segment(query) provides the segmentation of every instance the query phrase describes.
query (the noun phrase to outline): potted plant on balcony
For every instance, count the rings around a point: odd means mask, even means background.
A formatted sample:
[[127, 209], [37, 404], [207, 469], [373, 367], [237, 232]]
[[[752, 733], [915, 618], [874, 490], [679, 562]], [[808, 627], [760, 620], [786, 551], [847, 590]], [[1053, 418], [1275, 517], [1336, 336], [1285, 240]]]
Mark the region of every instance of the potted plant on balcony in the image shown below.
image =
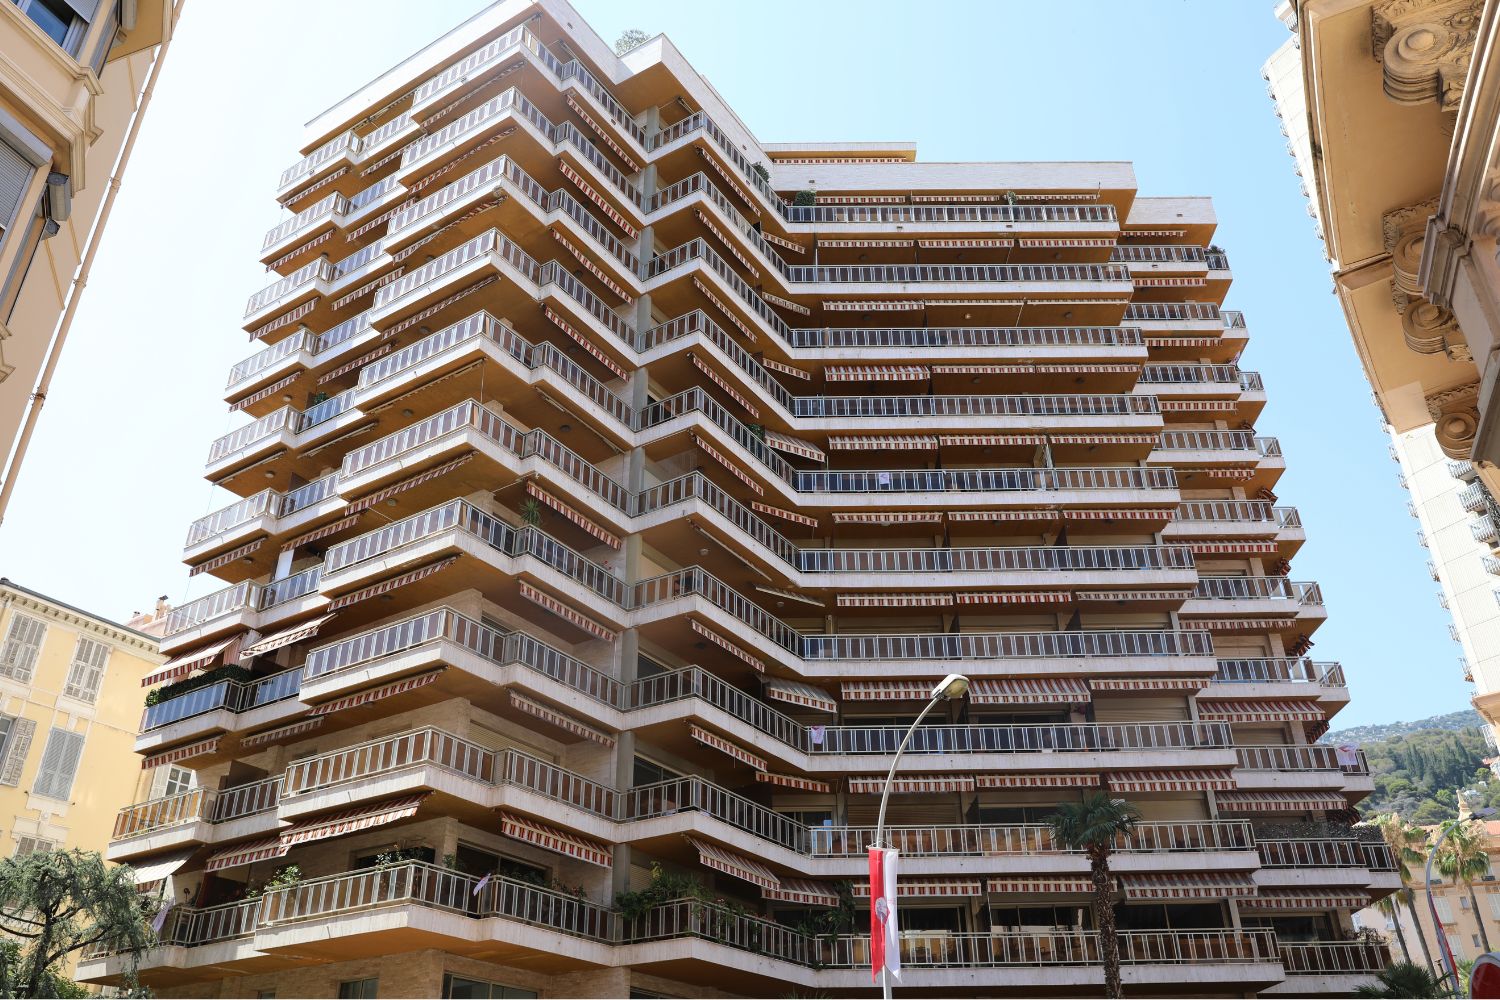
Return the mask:
[[544, 514], [543, 508], [539, 501], [534, 498], [527, 498], [520, 504], [519, 511], [520, 520], [528, 527], [537, 527], [541, 524]]
[[799, 207], [808, 207], [816, 204], [816, 192], [812, 189], [798, 191], [794, 196], [793, 205]]

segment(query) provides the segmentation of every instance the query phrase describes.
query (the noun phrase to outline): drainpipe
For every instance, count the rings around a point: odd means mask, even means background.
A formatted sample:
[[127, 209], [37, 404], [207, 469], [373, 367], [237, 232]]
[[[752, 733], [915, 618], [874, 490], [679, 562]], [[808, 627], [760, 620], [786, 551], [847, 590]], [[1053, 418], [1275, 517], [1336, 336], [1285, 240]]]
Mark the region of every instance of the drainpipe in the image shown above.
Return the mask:
[[[82, 291], [87, 282], [98, 247], [121, 183], [121, 177], [129, 160], [171, 40], [168, 36], [159, 46], [117, 160], [85, 253], [70, 287], [64, 311], [55, 333], [36, 387], [29, 400], [26, 416], [0, 486], [0, 523], [2, 523], [16, 479], [49, 389], [51, 380], [73, 320]], [[174, 30], [186, 0], [176, 0], [171, 15], [171, 26]]]

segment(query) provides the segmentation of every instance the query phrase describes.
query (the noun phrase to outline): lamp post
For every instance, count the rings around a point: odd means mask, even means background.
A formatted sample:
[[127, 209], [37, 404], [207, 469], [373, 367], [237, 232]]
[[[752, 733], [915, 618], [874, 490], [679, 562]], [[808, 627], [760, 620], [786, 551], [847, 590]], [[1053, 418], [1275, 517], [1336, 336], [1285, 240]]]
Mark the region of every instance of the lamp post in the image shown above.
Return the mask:
[[[1453, 957], [1440, 921], [1431, 888], [1432, 880], [1432, 870], [1435, 859], [1445, 840], [1462, 821], [1455, 820], [1444, 825], [1437, 840], [1430, 851], [1424, 869], [1424, 887], [1436, 937], [1438, 941], [1440, 954], [1448, 977], [1452, 977], [1453, 989], [1457, 993], [1460, 982]], [[1416, 931], [1421, 932], [1420, 925]]]
[[[905, 733], [897, 749], [884, 783], [874, 839], [871, 846], [877, 848], [885, 848], [884, 826], [887, 807], [892, 784], [902, 756], [922, 721], [939, 703], [963, 698], [969, 690], [969, 679], [961, 674], [949, 674], [933, 688], [928, 702]], [[882, 997], [888, 1000], [893, 995], [888, 970], [882, 966], [881, 973]], [[875, 897], [872, 889], [872, 906]]]

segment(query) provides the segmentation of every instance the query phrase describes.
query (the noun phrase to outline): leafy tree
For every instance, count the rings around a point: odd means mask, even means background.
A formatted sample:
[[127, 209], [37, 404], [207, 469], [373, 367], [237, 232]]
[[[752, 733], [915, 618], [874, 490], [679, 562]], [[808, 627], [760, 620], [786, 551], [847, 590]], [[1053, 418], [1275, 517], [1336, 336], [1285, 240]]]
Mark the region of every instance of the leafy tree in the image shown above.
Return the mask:
[[[1417, 936], [1422, 949], [1426, 965], [1429, 970], [1435, 969], [1430, 949], [1418, 918], [1411, 883], [1413, 865], [1425, 865], [1428, 834], [1418, 826], [1406, 822], [1398, 814], [1389, 813], [1376, 816], [1373, 821], [1394, 856], [1403, 887], [1398, 891], [1403, 897], [1414, 925], [1418, 931]], [[1396, 923], [1399, 933], [1400, 925], [1399, 919]]]
[[1084, 852], [1089, 861], [1093, 888], [1093, 915], [1099, 935], [1104, 971], [1106, 997], [1116, 1000], [1122, 996], [1119, 949], [1109, 859], [1120, 836], [1129, 833], [1139, 821], [1140, 811], [1127, 801], [1110, 797], [1105, 791], [1087, 793], [1081, 802], [1064, 804], [1048, 819], [1055, 839], [1063, 847]]
[[1474, 887], [1474, 881], [1491, 872], [1484, 829], [1481, 823], [1472, 821], [1452, 828], [1437, 856], [1435, 866], [1441, 875], [1467, 888], [1485, 952], [1491, 950]]
[[128, 954], [131, 968], [155, 938], [148, 922], [155, 903], [138, 892], [133, 871], [128, 866], [107, 866], [99, 853], [76, 850], [35, 853], [0, 861], [0, 931], [19, 942], [13, 964], [8, 966], [10, 995], [35, 998], [67, 995], [54, 970], [93, 945]]
[[623, 31], [614, 44], [614, 49], [617, 55], [622, 55], [648, 41], [652, 36], [639, 29], [631, 28]]
[[1359, 997], [1386, 998], [1433, 998], [1446, 997], [1448, 993], [1431, 971], [1407, 962], [1391, 963], [1378, 974], [1376, 983], [1363, 985], [1356, 989], [1355, 995]]

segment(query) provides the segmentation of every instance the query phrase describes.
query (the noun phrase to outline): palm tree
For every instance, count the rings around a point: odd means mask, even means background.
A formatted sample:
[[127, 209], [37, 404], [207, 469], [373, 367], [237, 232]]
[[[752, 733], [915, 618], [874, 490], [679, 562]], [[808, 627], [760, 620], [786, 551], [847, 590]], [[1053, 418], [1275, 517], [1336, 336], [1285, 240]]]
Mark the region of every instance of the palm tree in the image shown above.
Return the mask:
[[1466, 886], [1485, 952], [1491, 951], [1474, 887], [1474, 881], [1489, 873], [1490, 865], [1484, 829], [1478, 822], [1471, 822], [1453, 827], [1436, 859], [1436, 868], [1444, 877]]
[[1400, 916], [1398, 898], [1395, 894], [1381, 897], [1375, 905], [1378, 911], [1392, 923], [1404, 959], [1409, 965], [1411, 961], [1411, 954], [1405, 938]]
[[1448, 996], [1447, 992], [1430, 970], [1408, 962], [1391, 963], [1378, 974], [1376, 983], [1363, 985], [1356, 988], [1355, 995], [1359, 997], [1382, 998], [1434, 998]]
[[[1412, 865], [1425, 865], [1428, 834], [1420, 827], [1408, 823], [1395, 813], [1379, 814], [1373, 820], [1394, 855], [1403, 886], [1400, 892], [1405, 902], [1417, 934], [1427, 968], [1437, 974], [1426, 935], [1422, 929], [1411, 886]], [[1441, 933], [1440, 929], [1434, 928], [1434, 933]], [[1397, 927], [1401, 924], [1398, 918]]]
[[1140, 818], [1139, 810], [1126, 800], [1112, 799], [1104, 790], [1086, 794], [1080, 802], [1063, 804], [1049, 820], [1054, 838], [1062, 848], [1083, 851], [1089, 860], [1093, 889], [1093, 912], [1095, 925], [1099, 934], [1105, 981], [1105, 996], [1113, 1000], [1121, 997], [1120, 960], [1109, 859], [1121, 834], [1130, 833]]

